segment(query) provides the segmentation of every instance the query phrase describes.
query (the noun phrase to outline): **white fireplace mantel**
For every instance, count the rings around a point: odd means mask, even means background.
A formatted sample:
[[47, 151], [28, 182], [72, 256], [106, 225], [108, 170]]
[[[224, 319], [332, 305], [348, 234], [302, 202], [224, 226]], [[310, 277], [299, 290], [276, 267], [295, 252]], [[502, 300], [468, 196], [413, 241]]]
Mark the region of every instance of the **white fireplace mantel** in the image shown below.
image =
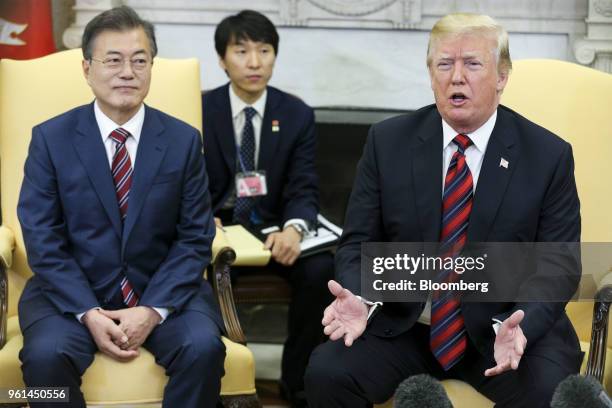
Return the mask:
[[313, 106], [334, 106], [403, 109], [414, 109], [433, 101], [425, 61], [428, 33], [435, 21], [445, 14], [456, 11], [484, 13], [495, 17], [510, 32], [510, 48], [513, 59], [532, 58], [552, 58], [579, 62], [612, 73], [612, 0], [454, 0], [126, 0], [75, 0], [76, 22], [64, 33], [64, 42], [69, 47], [79, 47], [83, 28], [97, 13], [122, 3], [131, 6], [144, 18], [155, 23], [160, 56], [174, 58], [198, 57], [201, 63], [203, 89], [210, 89], [227, 81], [225, 74], [218, 66], [213, 40], [215, 26], [222, 18], [246, 8], [255, 9], [265, 14], [277, 25], [281, 40], [272, 84], [300, 96]]

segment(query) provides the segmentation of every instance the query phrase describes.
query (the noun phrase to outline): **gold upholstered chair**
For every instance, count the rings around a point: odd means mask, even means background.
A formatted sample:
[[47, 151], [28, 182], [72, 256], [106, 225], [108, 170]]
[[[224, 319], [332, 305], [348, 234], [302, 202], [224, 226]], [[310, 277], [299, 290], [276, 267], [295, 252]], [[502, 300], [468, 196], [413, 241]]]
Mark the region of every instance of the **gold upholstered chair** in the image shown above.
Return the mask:
[[[583, 262], [583, 297], [596, 292], [598, 301], [578, 301], [569, 303], [566, 310], [578, 334], [582, 349], [587, 353], [581, 370], [582, 374], [590, 374], [598, 378], [608, 392], [612, 391], [612, 358], [610, 354], [612, 343], [607, 337], [608, 311], [612, 297], [612, 263], [609, 256], [600, 256], [612, 246], [612, 213], [607, 206], [612, 200], [612, 182], [608, 179], [612, 171], [612, 75], [572, 63], [553, 60], [516, 60], [508, 84], [502, 96], [501, 103], [516, 111], [530, 120], [554, 132], [572, 145], [575, 162], [575, 173], [579, 197], [581, 204], [582, 230], [581, 238], [584, 243], [582, 254]], [[468, 384], [455, 380], [442, 382], [455, 408], [469, 408], [492, 407], [493, 403], [477, 392]], [[587, 243], [599, 243], [600, 249], [594, 248]], [[388, 402], [378, 407], [390, 408], [392, 403]]]
[[[39, 59], [27, 61], [0, 60], [0, 193], [2, 222], [0, 228], [0, 389], [23, 387], [18, 351], [22, 348], [22, 338], [18, 322], [17, 303], [26, 281], [31, 274], [27, 261], [23, 240], [16, 212], [19, 191], [23, 177], [23, 168], [33, 126], [76, 106], [91, 102], [93, 95], [82, 74], [80, 49], [56, 53]], [[140, 357], [128, 363], [119, 363], [99, 353], [84, 375], [82, 387], [88, 405], [153, 406], [160, 403], [167, 378], [150, 353], [142, 348]], [[153, 67], [152, 84], [146, 103], [201, 129], [201, 108], [199, 66], [197, 60], [170, 60], [156, 58]], [[222, 339], [226, 347], [225, 371], [221, 392], [225, 405], [233, 407], [259, 407], [254, 382], [254, 362], [252, 354], [227, 323], [229, 336]], [[223, 288], [224, 277], [235, 257], [233, 250], [220, 237], [213, 243], [213, 261], [207, 272], [216, 288]], [[221, 309], [232, 308], [222, 303]], [[221, 297], [223, 303], [229, 300]]]
[[583, 291], [582, 296], [587, 297], [592, 282], [597, 289], [597, 302], [587, 301], [572, 302], [565, 308], [577, 331], [583, 350], [589, 354], [583, 363], [582, 372], [593, 375], [600, 380], [608, 392], [612, 391], [612, 357], [609, 353], [612, 343], [607, 337], [608, 309], [612, 297], [612, 262], [603, 252], [593, 256], [593, 244], [607, 246], [607, 253], [612, 243], [612, 214], [606, 204], [612, 202], [612, 185], [607, 178], [612, 172], [612, 75], [573, 63], [554, 60], [516, 60], [507, 88], [502, 97], [502, 103], [534, 122], [552, 131], [572, 145], [575, 162], [575, 175], [581, 207], [582, 229]]

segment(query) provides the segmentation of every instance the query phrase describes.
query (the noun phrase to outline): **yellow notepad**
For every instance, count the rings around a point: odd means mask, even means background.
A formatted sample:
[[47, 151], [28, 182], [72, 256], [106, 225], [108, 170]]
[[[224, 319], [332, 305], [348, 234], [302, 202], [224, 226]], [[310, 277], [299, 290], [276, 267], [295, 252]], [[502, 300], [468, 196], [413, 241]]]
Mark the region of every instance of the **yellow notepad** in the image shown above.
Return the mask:
[[271, 252], [263, 248], [264, 243], [240, 225], [224, 226], [225, 236], [229, 244], [236, 251], [236, 260], [232, 265], [239, 266], [263, 266], [269, 263], [271, 256]]

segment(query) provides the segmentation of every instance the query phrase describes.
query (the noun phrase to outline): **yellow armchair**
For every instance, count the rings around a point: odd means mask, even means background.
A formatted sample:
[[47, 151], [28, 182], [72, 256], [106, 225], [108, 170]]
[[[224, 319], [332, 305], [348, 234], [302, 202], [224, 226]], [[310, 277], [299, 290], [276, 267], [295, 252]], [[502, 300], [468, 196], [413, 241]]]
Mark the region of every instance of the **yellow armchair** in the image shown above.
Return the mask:
[[[1, 60], [0, 65], [0, 200], [2, 215], [0, 229], [0, 388], [24, 387], [18, 356], [22, 343], [17, 314], [17, 303], [26, 281], [31, 276], [16, 212], [19, 190], [23, 177], [23, 168], [33, 126], [74, 107], [89, 102], [94, 98], [81, 72], [81, 50], [77, 49], [58, 53], [39, 59], [27, 61]], [[160, 403], [167, 378], [148, 351], [141, 349], [139, 358], [118, 368], [118, 363], [99, 353], [84, 375], [82, 387], [87, 403], [93, 405], [143, 404]], [[198, 61], [194, 59], [182, 60], [169, 60], [155, 58], [151, 87], [146, 103], [183, 120], [201, 130], [201, 104]], [[260, 407], [255, 390], [253, 354], [243, 345], [244, 339], [236, 336], [230, 325], [227, 338], [222, 338], [226, 347], [225, 374], [222, 380], [221, 395], [226, 406], [239, 407]], [[215, 288], [219, 287], [235, 257], [234, 251], [219, 238], [213, 243], [213, 261], [208, 271]], [[219, 296], [222, 309], [232, 308], [225, 303], [233, 301]]]
[[[612, 172], [612, 83], [612, 75], [572, 63], [553, 60], [520, 60], [515, 63], [501, 102], [530, 120], [554, 132], [572, 145], [575, 161], [575, 173], [581, 208], [583, 242], [612, 243], [612, 214], [607, 204], [612, 201], [612, 183], [606, 180]], [[608, 311], [612, 297], [612, 263], [607, 259], [592, 259], [583, 251], [583, 273], [593, 275], [597, 290], [597, 302], [581, 301], [569, 303], [566, 310], [578, 334], [582, 349], [589, 355], [583, 362], [581, 373], [595, 376], [608, 392], [612, 391], [612, 365], [610, 352], [612, 341], [607, 337]], [[469, 384], [456, 380], [448, 380], [442, 382], [455, 408], [471, 408], [492, 407], [493, 403], [477, 392]], [[391, 408], [391, 401], [377, 408]], [[582, 282], [590, 284], [590, 276], [586, 275]], [[593, 262], [598, 265], [586, 265]]]
[[612, 123], [610, 116], [612, 109], [612, 75], [576, 64], [557, 60], [535, 60], [516, 61], [507, 87], [502, 97], [502, 103], [538, 124], [554, 132], [572, 145], [575, 162], [575, 175], [581, 204], [583, 255], [583, 284], [587, 285], [594, 280], [597, 291], [596, 302], [582, 301], [568, 303], [566, 310], [576, 329], [583, 349], [589, 355], [583, 363], [582, 372], [597, 377], [607, 391], [612, 391], [612, 364], [606, 362], [611, 356], [606, 353], [612, 346], [612, 342], [607, 337], [608, 309], [612, 300], [612, 263], [609, 258], [600, 256], [594, 260], [591, 243], [612, 243], [612, 214], [606, 204], [612, 200], [612, 184], [606, 178], [612, 171]]

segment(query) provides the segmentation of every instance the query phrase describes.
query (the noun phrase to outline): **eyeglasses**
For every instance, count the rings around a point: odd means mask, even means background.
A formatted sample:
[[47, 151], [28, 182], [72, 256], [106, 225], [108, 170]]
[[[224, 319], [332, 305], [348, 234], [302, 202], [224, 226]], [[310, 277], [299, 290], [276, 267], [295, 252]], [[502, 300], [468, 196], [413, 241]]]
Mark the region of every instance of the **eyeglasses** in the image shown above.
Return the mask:
[[131, 59], [126, 59], [119, 57], [109, 57], [103, 60], [96, 59], [92, 57], [89, 61], [95, 61], [101, 63], [104, 67], [110, 71], [118, 71], [122, 69], [126, 61], [129, 61], [131, 67], [133, 71], [138, 72], [142, 72], [149, 66], [150, 62], [148, 59], [140, 57], [135, 58]]

